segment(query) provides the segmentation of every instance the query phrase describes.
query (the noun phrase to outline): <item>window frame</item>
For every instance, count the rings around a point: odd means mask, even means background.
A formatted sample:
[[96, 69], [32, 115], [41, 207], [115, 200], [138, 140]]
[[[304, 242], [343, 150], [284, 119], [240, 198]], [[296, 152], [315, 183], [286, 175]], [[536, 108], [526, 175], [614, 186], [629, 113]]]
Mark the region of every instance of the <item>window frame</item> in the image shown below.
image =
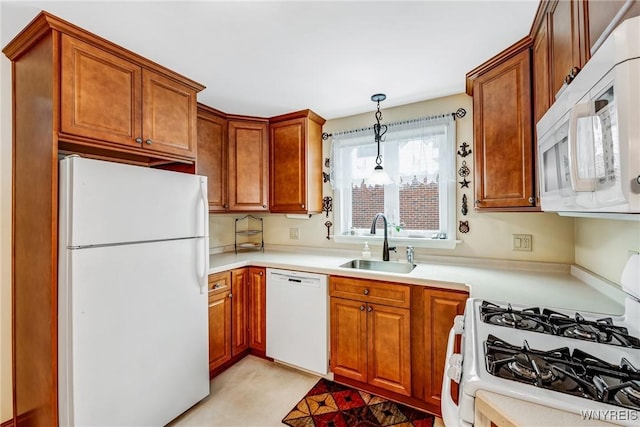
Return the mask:
[[[435, 120], [434, 126], [445, 124], [447, 128], [448, 139], [445, 143], [446, 150], [440, 149], [439, 154], [440, 173], [439, 182], [439, 212], [441, 224], [444, 219], [447, 226], [445, 230], [439, 230], [446, 233], [446, 238], [418, 237], [411, 237], [394, 234], [393, 230], [388, 236], [390, 246], [398, 245], [442, 249], [453, 249], [462, 241], [456, 240], [456, 159], [455, 155], [456, 143], [456, 133], [455, 122], [454, 118], [441, 122], [445, 117], [439, 116], [432, 118], [424, 118], [427, 122], [427, 127], [430, 120]], [[351, 205], [351, 183], [348, 190], [339, 184], [333, 183], [334, 189], [333, 205], [335, 218], [334, 231], [334, 241], [341, 243], [362, 243], [366, 242], [383, 244], [384, 234], [381, 229], [375, 234], [370, 234], [367, 229], [354, 235], [346, 233], [342, 228], [345, 211], [342, 205], [343, 199]], [[332, 167], [338, 167], [336, 156], [337, 147], [334, 140], [332, 150]], [[370, 144], [375, 144], [373, 136]], [[363, 129], [356, 132], [367, 131]], [[383, 166], [384, 164], [384, 151], [383, 153]]]

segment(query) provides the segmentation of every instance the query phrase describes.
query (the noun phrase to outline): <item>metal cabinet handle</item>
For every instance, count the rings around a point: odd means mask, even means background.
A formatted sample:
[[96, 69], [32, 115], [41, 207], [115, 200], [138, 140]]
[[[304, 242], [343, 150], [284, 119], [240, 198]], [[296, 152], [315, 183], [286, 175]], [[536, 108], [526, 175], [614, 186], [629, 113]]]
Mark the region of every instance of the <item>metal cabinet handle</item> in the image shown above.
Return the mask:
[[368, 312], [372, 312], [373, 310], [372, 306], [368, 306], [367, 309]]
[[533, 205], [535, 201], [534, 197], [529, 197], [528, 200], [529, 204]]
[[368, 295], [369, 294], [369, 290], [368, 289], [364, 289], [364, 295]]
[[230, 293], [229, 296], [230, 300], [233, 296], [232, 293]]
[[223, 206], [226, 210], [227, 208], [228, 210], [229, 206], [228, 204], [224, 204]]
[[640, 175], [636, 178], [636, 181], [639, 185], [640, 183]]
[[148, 145], [150, 145], [154, 142], [150, 139], [146, 139], [145, 143]]
[[301, 208], [305, 208], [305, 205], [303, 204], [301, 204]]
[[212, 288], [213, 290], [214, 288], [214, 290], [219, 288], [220, 287], [219, 283], [215, 283]]
[[262, 205], [263, 209], [264, 208], [268, 207], [266, 205]]
[[360, 307], [360, 311], [364, 311], [365, 308], [364, 305], [361, 305]]
[[139, 144], [143, 144], [141, 143], [143, 142], [141, 137], [137, 137], [136, 139], [135, 137], [135, 142]]
[[263, 276], [263, 272], [261, 270], [259, 273], [260, 276]]

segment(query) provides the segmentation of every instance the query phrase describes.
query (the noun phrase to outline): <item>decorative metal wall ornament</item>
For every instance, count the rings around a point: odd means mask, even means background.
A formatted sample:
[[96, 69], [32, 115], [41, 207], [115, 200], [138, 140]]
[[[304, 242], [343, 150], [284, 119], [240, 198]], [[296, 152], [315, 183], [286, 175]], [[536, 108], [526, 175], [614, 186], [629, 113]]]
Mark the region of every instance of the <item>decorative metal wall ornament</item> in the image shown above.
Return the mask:
[[465, 195], [463, 195], [462, 200], [461, 211], [462, 215], [466, 216], [468, 212], [467, 200], [467, 196]]
[[470, 174], [470, 170], [468, 166], [467, 165], [465, 160], [462, 161], [462, 165], [459, 169], [458, 172], [459, 176], [464, 177], [462, 178], [466, 177]]
[[465, 142], [463, 142], [460, 146], [461, 150], [457, 151], [457, 154], [464, 158], [465, 157], [468, 155], [472, 153], [472, 150], [467, 150], [468, 147], [471, 147]]
[[324, 183], [326, 183], [330, 181], [330, 174], [325, 172], [322, 172], [323, 180]]
[[469, 221], [459, 221], [459, 231], [462, 233], [468, 233], [470, 229], [469, 226]]
[[332, 197], [328, 196], [327, 196], [323, 198], [323, 211], [326, 212], [326, 216], [328, 219], [328, 214], [331, 210], [332, 211], [333, 206], [332, 205]]
[[466, 113], [466, 110], [463, 108], [458, 108], [456, 112], [453, 114], [455, 114], [455, 118], [461, 118], [465, 117]]
[[459, 181], [459, 184], [462, 186], [459, 188], [469, 188], [469, 185], [471, 181], [466, 180], [464, 177], [462, 181]]
[[326, 238], [328, 240], [330, 240], [330, 229], [333, 224], [331, 221], [326, 221], [324, 224], [327, 229], [327, 233]]

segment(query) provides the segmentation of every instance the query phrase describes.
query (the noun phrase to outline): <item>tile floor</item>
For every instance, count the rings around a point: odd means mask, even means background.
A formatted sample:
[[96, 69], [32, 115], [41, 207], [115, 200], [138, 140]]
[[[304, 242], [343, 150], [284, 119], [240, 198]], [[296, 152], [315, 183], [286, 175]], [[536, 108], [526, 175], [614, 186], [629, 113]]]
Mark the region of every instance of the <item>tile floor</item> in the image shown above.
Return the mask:
[[[168, 425], [174, 427], [259, 427], [282, 426], [281, 420], [318, 380], [318, 376], [307, 373], [276, 363], [271, 362], [252, 356], [247, 356], [211, 381], [211, 390], [210, 395]], [[440, 419], [436, 419], [436, 427], [444, 427]]]

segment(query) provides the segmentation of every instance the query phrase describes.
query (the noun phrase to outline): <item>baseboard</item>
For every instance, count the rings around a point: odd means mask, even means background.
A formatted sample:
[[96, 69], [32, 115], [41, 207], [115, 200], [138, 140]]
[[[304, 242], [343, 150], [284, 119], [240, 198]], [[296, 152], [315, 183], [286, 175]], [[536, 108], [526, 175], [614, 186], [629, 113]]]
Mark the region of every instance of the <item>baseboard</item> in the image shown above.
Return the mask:
[[1, 423], [0, 426], [1, 427], [14, 427], [14, 419], [12, 418], [8, 420]]

